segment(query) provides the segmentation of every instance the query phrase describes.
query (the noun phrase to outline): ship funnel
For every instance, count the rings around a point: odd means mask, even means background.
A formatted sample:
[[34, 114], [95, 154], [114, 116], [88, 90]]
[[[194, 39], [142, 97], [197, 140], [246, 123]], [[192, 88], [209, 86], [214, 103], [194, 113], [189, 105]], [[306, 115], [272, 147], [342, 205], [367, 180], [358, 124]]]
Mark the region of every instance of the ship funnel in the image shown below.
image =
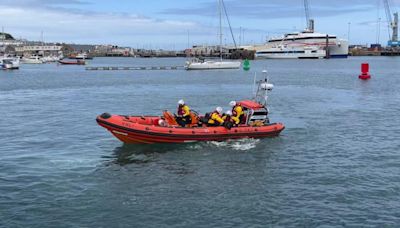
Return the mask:
[[314, 20], [312, 19], [311, 18], [308, 22], [308, 29], [310, 32], [314, 32]]

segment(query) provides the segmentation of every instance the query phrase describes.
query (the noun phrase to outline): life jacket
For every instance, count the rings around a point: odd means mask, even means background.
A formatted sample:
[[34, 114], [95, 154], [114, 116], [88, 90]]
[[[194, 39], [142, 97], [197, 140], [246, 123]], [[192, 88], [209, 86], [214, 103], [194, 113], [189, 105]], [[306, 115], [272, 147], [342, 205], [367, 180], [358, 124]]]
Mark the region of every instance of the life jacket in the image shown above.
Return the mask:
[[[237, 105], [233, 107], [232, 110], [232, 116], [239, 118], [244, 114], [243, 109], [243, 107], [239, 105]], [[237, 108], [240, 108], [240, 110], [237, 110]]]
[[[177, 114], [180, 116], [185, 116], [190, 115], [190, 108], [186, 105], [179, 105], [178, 107]], [[189, 113], [186, 113], [185, 110], [185, 106], [189, 111]]]
[[[221, 125], [224, 121], [221, 116], [217, 111], [215, 111], [211, 113], [210, 116], [208, 123], [210, 124], [214, 124], [216, 122], [220, 123]], [[213, 118], [213, 116], [218, 116], [215, 118]]]
[[216, 114], [219, 116], [221, 116], [217, 111], [212, 111], [214, 112], [211, 112], [210, 117], [211, 119], [213, 115]]

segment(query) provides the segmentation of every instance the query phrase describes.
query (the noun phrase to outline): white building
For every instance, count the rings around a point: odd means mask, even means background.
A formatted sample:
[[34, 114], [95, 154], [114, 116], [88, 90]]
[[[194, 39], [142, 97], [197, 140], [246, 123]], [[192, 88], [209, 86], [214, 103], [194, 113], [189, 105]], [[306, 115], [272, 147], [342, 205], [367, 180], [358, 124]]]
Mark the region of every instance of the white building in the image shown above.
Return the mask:
[[15, 51], [18, 52], [40, 52], [40, 51], [44, 52], [48, 51], [52, 52], [56, 52], [61, 51], [62, 47], [63, 46], [55, 45], [42, 45], [29, 45], [25, 46], [21, 46], [15, 47]]

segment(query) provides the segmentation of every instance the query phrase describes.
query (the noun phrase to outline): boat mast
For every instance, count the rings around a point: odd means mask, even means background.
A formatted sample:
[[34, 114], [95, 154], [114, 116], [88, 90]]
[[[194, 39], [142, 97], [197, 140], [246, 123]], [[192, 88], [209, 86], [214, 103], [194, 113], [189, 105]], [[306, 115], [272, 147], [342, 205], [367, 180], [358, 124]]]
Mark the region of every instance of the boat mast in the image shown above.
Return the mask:
[[234, 42], [235, 49], [237, 49], [236, 41], [234, 36], [233, 33], [229, 18], [227, 12], [225, 5], [223, 1], [224, 0], [221, 0], [222, 6], [223, 9], [228, 23], [229, 27], [233, 42]]
[[4, 32], [4, 26], [2, 26], [2, 32], [1, 36], [2, 40], [2, 44], [0, 45], [5, 46], [5, 42], [6, 36]]
[[223, 0], [218, 0], [219, 17], [219, 31], [220, 29], [219, 33], [220, 31], [219, 37], [220, 35], [220, 49], [219, 47], [220, 51], [219, 49], [220, 53], [220, 58], [222, 62], [222, 18], [221, 5], [221, 1]]

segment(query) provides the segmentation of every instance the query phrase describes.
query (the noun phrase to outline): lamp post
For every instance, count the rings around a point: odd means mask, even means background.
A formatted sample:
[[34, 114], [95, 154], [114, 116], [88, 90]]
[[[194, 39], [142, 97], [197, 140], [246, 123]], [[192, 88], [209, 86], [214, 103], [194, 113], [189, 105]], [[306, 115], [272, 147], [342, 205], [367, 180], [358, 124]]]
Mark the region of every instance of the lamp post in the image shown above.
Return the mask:
[[239, 38], [239, 45], [240, 47], [242, 43], [241, 38], [242, 40], [242, 28], [240, 25]]
[[350, 32], [351, 26], [351, 22], [348, 22], [348, 35], [347, 33], [348, 37], [348, 41], [350, 44]]
[[377, 44], [381, 43], [380, 42], [380, 29], [381, 19], [379, 16], [377, 26]]

